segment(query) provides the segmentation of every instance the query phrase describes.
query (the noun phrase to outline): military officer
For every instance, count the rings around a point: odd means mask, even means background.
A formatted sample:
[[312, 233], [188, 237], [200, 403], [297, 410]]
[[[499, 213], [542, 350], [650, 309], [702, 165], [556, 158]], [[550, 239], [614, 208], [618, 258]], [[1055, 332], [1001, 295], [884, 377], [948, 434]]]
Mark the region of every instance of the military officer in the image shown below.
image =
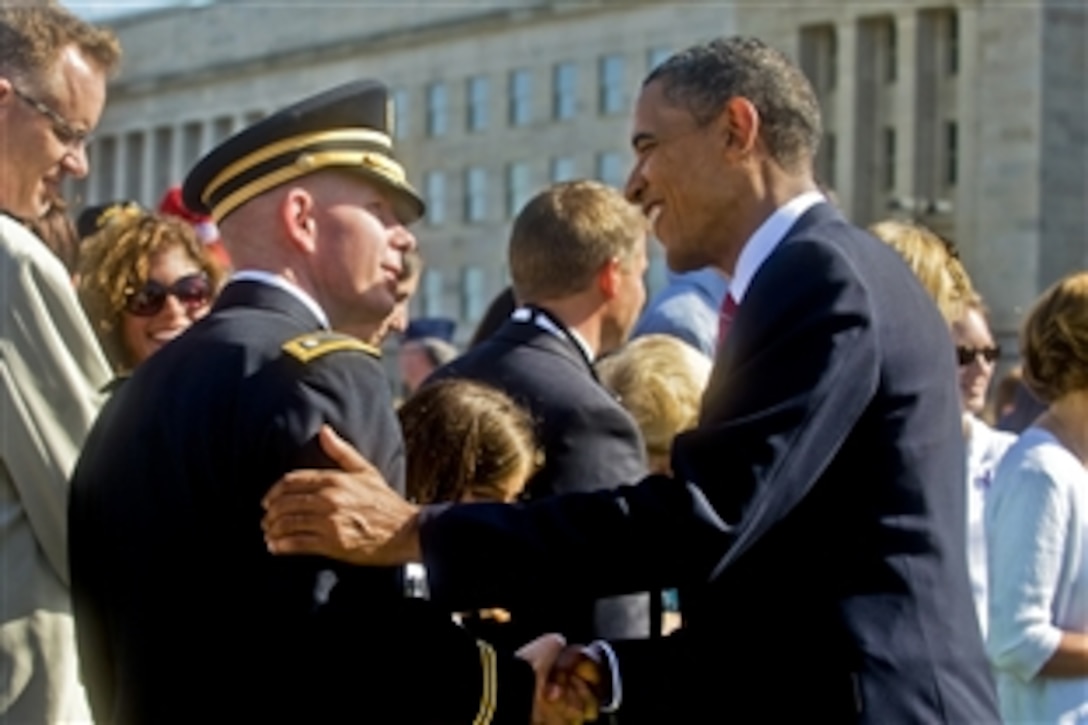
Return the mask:
[[329, 423], [374, 460], [394, 488], [403, 488], [402, 442], [377, 351], [354, 337], [330, 332], [371, 329], [392, 311], [405, 254], [416, 244], [406, 225], [422, 216], [423, 204], [392, 152], [386, 88], [376, 82], [354, 82], [306, 99], [234, 135], [199, 161], [184, 183], [185, 204], [214, 218], [236, 269], [211, 313], [143, 366], [109, 403], [92, 432], [73, 476], [70, 512], [72, 575], [80, 657], [96, 721], [113, 723], [227, 720], [279, 722], [529, 722], [535, 673], [523, 660], [498, 657], [427, 602], [404, 598], [400, 570], [348, 571], [322, 558], [288, 560], [267, 554], [261, 530], [261, 497], [278, 477], [295, 466], [328, 464], [315, 438], [322, 423]]

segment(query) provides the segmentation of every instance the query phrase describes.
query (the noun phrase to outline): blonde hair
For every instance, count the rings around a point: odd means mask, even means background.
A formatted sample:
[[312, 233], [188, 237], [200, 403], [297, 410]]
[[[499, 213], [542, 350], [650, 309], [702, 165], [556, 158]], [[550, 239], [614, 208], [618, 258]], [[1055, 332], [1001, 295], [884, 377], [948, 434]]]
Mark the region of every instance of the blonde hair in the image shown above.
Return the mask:
[[1080, 272], [1068, 276], [1051, 286], [1037, 301], [1023, 325], [1020, 342], [1023, 361], [1023, 380], [1035, 395], [1044, 402], [1051, 403], [1074, 391], [1088, 390], [1088, 272]]
[[959, 258], [957, 250], [952, 244], [929, 229], [917, 223], [894, 220], [886, 220], [870, 226], [869, 231], [897, 251], [904, 259], [936, 304], [943, 317], [950, 323], [961, 318], [970, 302], [977, 297], [965, 268]]
[[0, 74], [31, 84], [40, 84], [56, 63], [65, 47], [75, 45], [81, 53], [107, 75], [113, 73], [121, 57], [121, 46], [112, 31], [94, 26], [79, 18], [58, 4], [51, 2], [19, 3], [0, 2]]
[[712, 360], [698, 350], [675, 337], [663, 334], [651, 334], [635, 338], [617, 351], [599, 361], [597, 367], [602, 383], [616, 395], [621, 403], [634, 417], [643, 435], [648, 456], [652, 459], [670, 456], [673, 438], [679, 433], [696, 426], [702, 396], [710, 374]]
[[522, 302], [532, 303], [568, 296], [585, 290], [602, 267], [611, 259], [618, 259], [626, 268], [640, 245], [645, 243], [648, 225], [640, 210], [626, 200], [619, 191], [596, 181], [582, 180], [555, 184], [537, 195], [526, 204], [514, 222], [508, 252], [510, 271], [515, 297]]
[[130, 293], [147, 282], [152, 257], [175, 247], [179, 248], [208, 276], [213, 292], [218, 290], [224, 273], [199, 240], [189, 223], [179, 218], [143, 211], [133, 205], [113, 212], [103, 226], [85, 241], [80, 252], [79, 298], [109, 360], [118, 371], [132, 367], [135, 363], [123, 342], [121, 331], [121, 318]]

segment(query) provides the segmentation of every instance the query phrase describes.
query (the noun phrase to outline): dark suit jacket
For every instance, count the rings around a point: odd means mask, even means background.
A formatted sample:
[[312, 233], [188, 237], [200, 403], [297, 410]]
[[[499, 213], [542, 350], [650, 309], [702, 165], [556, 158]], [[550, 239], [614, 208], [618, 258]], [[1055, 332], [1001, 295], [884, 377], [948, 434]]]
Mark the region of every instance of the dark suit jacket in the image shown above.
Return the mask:
[[718, 358], [697, 429], [677, 439], [674, 450], [675, 479], [656, 477], [617, 491], [559, 497], [527, 507], [454, 507], [426, 512], [421, 536], [433, 591], [464, 604], [501, 606], [504, 599], [538, 587], [597, 593], [680, 585], [685, 627], [664, 640], [615, 643], [623, 684], [623, 722], [758, 722], [995, 723], [999, 717], [973, 608], [966, 571], [964, 453], [952, 342], [946, 325], [912, 274], [893, 250], [844, 221], [830, 206], [820, 204], [803, 215], [754, 277]]
[[[284, 352], [283, 344], [306, 335], [305, 351], [321, 350], [318, 321], [298, 300], [277, 288], [253, 282], [235, 282], [227, 286], [211, 313], [137, 369], [107, 405], [89, 437], [72, 479], [70, 542], [73, 601], [82, 671], [97, 723], [210, 722], [471, 722], [481, 707], [483, 653], [473, 638], [427, 601], [403, 599], [399, 570], [349, 571], [321, 558], [271, 557], [263, 544], [261, 497], [282, 474], [294, 468], [328, 464], [314, 437], [326, 421], [367, 454], [396, 488], [403, 485], [402, 442], [381, 365], [360, 349], [330, 351], [307, 360]], [[527, 722], [532, 674], [524, 663], [500, 662], [506, 722]]]
[[[562, 338], [531, 321], [508, 320], [491, 337], [434, 373], [427, 381], [454, 378], [466, 378], [482, 382], [504, 391], [533, 415], [545, 455], [543, 468], [531, 478], [526, 489], [528, 497], [535, 500], [562, 493], [607, 489], [640, 480], [647, 472], [643, 439], [633, 418], [598, 381], [591, 363], [570, 336]], [[513, 621], [492, 631], [506, 630], [506, 644], [522, 643], [544, 632], [561, 632], [573, 642], [599, 636], [630, 637], [650, 634], [650, 595], [615, 598], [595, 604], [592, 598], [572, 597], [570, 592], [554, 592], [552, 597], [535, 596], [513, 608]], [[562, 322], [549, 318], [562, 330]]]

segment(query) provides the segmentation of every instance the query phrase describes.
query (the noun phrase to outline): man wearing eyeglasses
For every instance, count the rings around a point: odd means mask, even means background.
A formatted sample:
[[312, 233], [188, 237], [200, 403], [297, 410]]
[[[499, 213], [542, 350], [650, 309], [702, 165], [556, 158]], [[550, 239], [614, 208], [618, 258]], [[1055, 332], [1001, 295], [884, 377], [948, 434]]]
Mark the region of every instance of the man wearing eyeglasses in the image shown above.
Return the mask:
[[25, 225], [43, 217], [54, 203], [65, 178], [87, 175], [86, 138], [99, 119], [105, 100], [107, 79], [117, 64], [121, 50], [113, 34], [85, 23], [55, 5], [43, 3], [30, 7], [0, 3], [0, 723], [47, 723], [85, 721], [90, 717], [79, 680], [70, 600], [66, 517], [68, 476], [99, 407], [99, 393], [111, 374], [76, 298], [65, 267]]

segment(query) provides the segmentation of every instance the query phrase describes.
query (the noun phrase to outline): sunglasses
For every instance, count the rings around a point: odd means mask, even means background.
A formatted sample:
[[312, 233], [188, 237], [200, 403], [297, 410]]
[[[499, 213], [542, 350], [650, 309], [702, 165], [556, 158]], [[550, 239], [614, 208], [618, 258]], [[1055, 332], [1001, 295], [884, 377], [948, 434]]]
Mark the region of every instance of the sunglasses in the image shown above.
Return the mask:
[[190, 312], [206, 305], [210, 302], [212, 293], [210, 280], [203, 272], [182, 277], [169, 286], [150, 280], [139, 289], [130, 291], [125, 303], [125, 310], [134, 316], [149, 317], [158, 314], [166, 304], [167, 297], [173, 296]]
[[1001, 352], [1000, 346], [995, 346], [989, 347], [983, 347], [977, 348], [957, 346], [956, 350], [958, 363], [961, 366], [966, 366], [975, 362], [979, 356], [991, 364], [1000, 358]]

